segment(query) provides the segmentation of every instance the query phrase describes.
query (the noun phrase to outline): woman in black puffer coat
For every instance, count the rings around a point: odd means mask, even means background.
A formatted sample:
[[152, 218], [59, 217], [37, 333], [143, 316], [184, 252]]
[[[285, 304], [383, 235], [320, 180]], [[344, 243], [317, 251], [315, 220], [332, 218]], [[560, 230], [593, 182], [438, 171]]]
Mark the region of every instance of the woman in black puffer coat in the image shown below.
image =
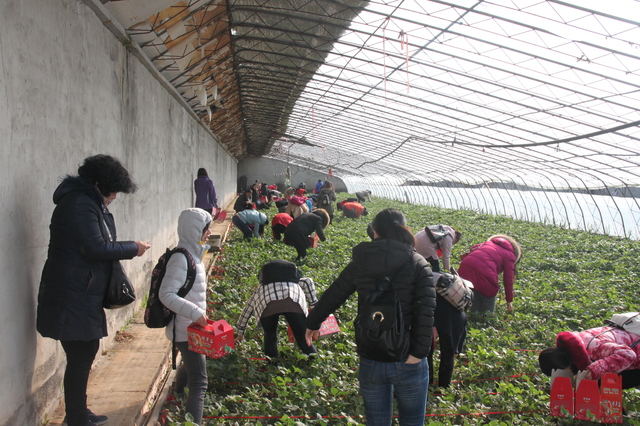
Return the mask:
[[305, 259], [307, 255], [307, 250], [311, 245], [308, 237], [315, 232], [321, 242], [327, 241], [323, 230], [328, 226], [330, 220], [328, 215], [324, 209], [317, 209], [310, 213], [304, 213], [297, 217], [289, 224], [284, 232], [283, 242], [288, 245], [295, 247], [298, 255], [296, 261]]
[[147, 243], [136, 241], [116, 241], [116, 229], [113, 217], [107, 208], [118, 192], [131, 193], [137, 190], [127, 171], [117, 159], [104, 155], [97, 155], [84, 160], [78, 171], [79, 176], [67, 176], [54, 192], [53, 199], [56, 206], [51, 219], [48, 257], [44, 266], [39, 289], [37, 313], [37, 330], [42, 336], [61, 341], [67, 360], [64, 382], [66, 421], [69, 426], [90, 426], [106, 422], [106, 416], [98, 416], [89, 411], [86, 404], [86, 391], [90, 369], [99, 347], [99, 340], [107, 334], [107, 323], [102, 305], [113, 261], [141, 256], [151, 246]]
[[414, 251], [414, 239], [400, 210], [388, 208], [378, 213], [372, 225], [374, 241], [361, 243], [353, 249], [352, 260], [325, 292], [307, 318], [307, 344], [317, 338], [321, 323], [347, 300], [354, 292], [358, 292], [358, 306], [362, 305], [369, 293], [375, 289], [378, 282], [389, 276], [393, 288], [400, 300], [405, 327], [409, 334], [409, 348], [399, 361], [389, 362], [378, 360], [364, 346], [356, 348], [360, 357], [359, 380], [368, 426], [387, 426], [391, 424], [394, 392], [398, 403], [400, 426], [424, 425], [429, 373], [426, 359], [431, 345], [436, 295], [431, 269], [425, 259]]

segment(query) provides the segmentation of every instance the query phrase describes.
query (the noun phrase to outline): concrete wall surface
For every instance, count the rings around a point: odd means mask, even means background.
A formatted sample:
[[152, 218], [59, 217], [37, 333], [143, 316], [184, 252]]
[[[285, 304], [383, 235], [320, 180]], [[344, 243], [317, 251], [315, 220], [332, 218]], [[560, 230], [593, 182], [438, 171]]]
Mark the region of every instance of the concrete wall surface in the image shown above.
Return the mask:
[[166, 247], [175, 245], [177, 218], [180, 211], [193, 205], [193, 180], [199, 167], [207, 168], [219, 195], [221, 205], [227, 205], [235, 197], [237, 163], [206, 129], [192, 117], [126, 49], [83, 2], [78, 0], [2, 0], [0, 4], [0, 188], [0, 271], [0, 345], [2, 352], [0, 359], [0, 425], [37, 425], [55, 408], [61, 397], [65, 357], [59, 342], [39, 336], [35, 329], [37, 295], [41, 271], [47, 256], [48, 228], [53, 209], [52, 194], [64, 175], [77, 173], [78, 166], [86, 156], [104, 153], [120, 158], [140, 188], [133, 195], [120, 194], [110, 207], [116, 221], [119, 240], [144, 240], [152, 242], [152, 248], [145, 255], [123, 263], [137, 289], [138, 299], [134, 305], [107, 313], [110, 337], [102, 340], [100, 353], [109, 346], [115, 334], [139, 307], [147, 292], [150, 270]]
[[[243, 176], [246, 176], [247, 185], [251, 186], [255, 180], [269, 184], [285, 184], [288, 164], [282, 161], [263, 157], [247, 157], [240, 161], [237, 174], [239, 179]], [[326, 170], [313, 170], [293, 165], [289, 165], [290, 176], [288, 185], [297, 187], [300, 182], [304, 182], [307, 189], [312, 190], [319, 179], [326, 180], [330, 180], [334, 185], [337, 192], [347, 192], [347, 188], [342, 179], [335, 177], [329, 177]]]

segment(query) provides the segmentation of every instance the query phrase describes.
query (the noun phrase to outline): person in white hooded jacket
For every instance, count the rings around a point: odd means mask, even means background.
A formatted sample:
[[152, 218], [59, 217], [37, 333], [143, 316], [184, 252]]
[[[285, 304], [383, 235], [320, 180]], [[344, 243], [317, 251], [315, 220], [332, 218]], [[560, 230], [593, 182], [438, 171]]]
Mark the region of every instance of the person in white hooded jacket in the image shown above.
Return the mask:
[[174, 324], [175, 320], [175, 339], [176, 345], [182, 356], [183, 363], [178, 370], [176, 377], [176, 391], [182, 393], [187, 386], [189, 390], [186, 405], [186, 412], [192, 415], [195, 423], [201, 424], [203, 415], [204, 397], [208, 384], [205, 355], [188, 350], [188, 340], [187, 327], [193, 323], [203, 326], [207, 326], [206, 303], [206, 272], [202, 259], [206, 246], [200, 243], [206, 242], [211, 232], [209, 227], [213, 217], [206, 211], [199, 208], [190, 208], [181, 212], [178, 221], [178, 233], [179, 241], [178, 246], [186, 249], [194, 260], [196, 267], [196, 276], [192, 289], [183, 297], [178, 296], [178, 291], [185, 283], [187, 277], [188, 261], [187, 257], [180, 254], [172, 255], [167, 264], [166, 273], [162, 281], [159, 291], [159, 299], [167, 308], [176, 313], [173, 320], [166, 326], [166, 335], [168, 339], [173, 340]]

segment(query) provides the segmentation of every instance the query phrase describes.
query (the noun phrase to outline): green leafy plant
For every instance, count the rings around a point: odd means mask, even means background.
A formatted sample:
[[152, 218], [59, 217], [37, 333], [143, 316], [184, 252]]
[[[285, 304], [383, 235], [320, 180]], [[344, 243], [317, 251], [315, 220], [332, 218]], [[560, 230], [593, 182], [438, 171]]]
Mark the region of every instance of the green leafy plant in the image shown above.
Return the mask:
[[[310, 250], [306, 261], [299, 266], [305, 276], [313, 277], [319, 295], [327, 288], [349, 261], [352, 247], [367, 239], [366, 227], [378, 211], [389, 206], [401, 209], [414, 233], [428, 224], [446, 223], [463, 232], [463, 240], [453, 248], [452, 265], [459, 265], [459, 256], [469, 247], [499, 233], [513, 236], [522, 246], [524, 254], [515, 288], [514, 312], [509, 314], [500, 299], [494, 315], [470, 315], [466, 350], [457, 360], [453, 385], [446, 389], [433, 388], [429, 394], [426, 422], [431, 425], [499, 425], [586, 424], [569, 418], [560, 419], [549, 416], [549, 381], [537, 368], [537, 354], [541, 349], [553, 345], [556, 333], [567, 330], [580, 330], [601, 325], [612, 313], [637, 310], [639, 242], [463, 210], [442, 209], [375, 199], [366, 205], [371, 215], [357, 220], [337, 216], [326, 231], [327, 241]], [[205, 425], [359, 425], [364, 423], [364, 410], [358, 393], [357, 366], [352, 323], [356, 313], [356, 297], [352, 298], [335, 313], [343, 331], [339, 334], [316, 343], [320, 356], [315, 359], [307, 359], [294, 344], [288, 342], [283, 320], [279, 344], [282, 355], [274, 362], [263, 358], [261, 331], [251, 326], [234, 352], [222, 358], [208, 360], [209, 387], [205, 404]], [[262, 264], [273, 259], [293, 260], [296, 256], [295, 249], [272, 239], [268, 231], [263, 239], [245, 242], [239, 230], [233, 230], [216, 263], [210, 282], [209, 308], [212, 319], [225, 319], [233, 326], [258, 282], [257, 273]], [[625, 390], [624, 405], [628, 413], [640, 412], [640, 390]], [[179, 407], [171, 415], [173, 426], [190, 424]], [[636, 415], [625, 417], [625, 424], [640, 425]]]

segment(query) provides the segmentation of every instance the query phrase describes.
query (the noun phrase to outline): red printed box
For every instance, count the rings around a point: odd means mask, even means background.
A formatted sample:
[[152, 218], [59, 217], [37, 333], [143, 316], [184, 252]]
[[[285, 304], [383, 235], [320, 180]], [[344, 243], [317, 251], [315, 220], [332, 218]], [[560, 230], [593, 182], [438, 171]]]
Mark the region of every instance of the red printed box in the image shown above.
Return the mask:
[[312, 248], [316, 248], [318, 245], [319, 238], [318, 237], [315, 233], [314, 235], [308, 237], [309, 239], [311, 249]]
[[570, 377], [555, 377], [553, 383], [551, 390], [550, 404], [551, 416], [557, 416], [564, 417], [563, 413], [567, 413], [569, 416], [573, 416], [574, 412], [574, 392], [572, 383]]
[[189, 350], [202, 354], [212, 358], [219, 358], [225, 355], [235, 348], [234, 333], [233, 328], [224, 320], [212, 321], [208, 319], [208, 325], [204, 327], [194, 324], [190, 325], [187, 330], [188, 332], [188, 344]]
[[[319, 339], [323, 339], [331, 336], [340, 332], [341, 331], [337, 320], [333, 314], [330, 314], [325, 321], [321, 324], [319, 331]], [[288, 337], [290, 343], [296, 341], [290, 326], [288, 326]]]
[[606, 373], [601, 380], [601, 421], [605, 423], [623, 423], [622, 402], [622, 380], [621, 376], [610, 373]]
[[607, 373], [601, 378], [600, 389], [597, 381], [584, 379], [578, 381], [577, 390], [574, 391], [570, 377], [554, 377], [552, 385], [550, 399], [550, 410], [552, 416], [572, 416], [576, 419], [605, 423], [623, 423], [622, 406], [622, 381], [620, 376], [612, 373]]
[[601, 399], [597, 381], [584, 379], [579, 382], [576, 392], [575, 407], [575, 418], [579, 420], [595, 421], [599, 421], [600, 417], [600, 411]]

